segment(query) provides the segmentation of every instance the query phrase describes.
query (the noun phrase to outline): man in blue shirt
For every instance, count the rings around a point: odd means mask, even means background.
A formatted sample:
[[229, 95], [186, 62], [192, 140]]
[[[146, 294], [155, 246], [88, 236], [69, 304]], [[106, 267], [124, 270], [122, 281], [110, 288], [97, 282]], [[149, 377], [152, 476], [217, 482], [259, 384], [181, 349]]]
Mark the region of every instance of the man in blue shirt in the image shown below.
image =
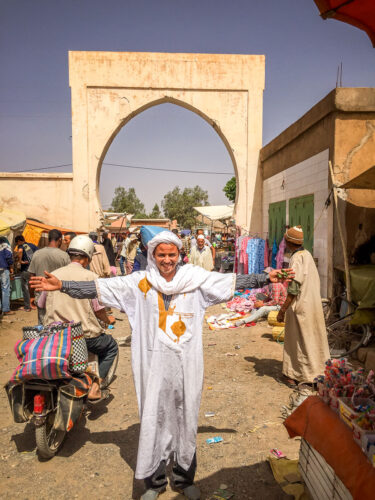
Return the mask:
[[22, 235], [18, 235], [15, 239], [15, 242], [17, 246], [17, 253], [18, 259], [20, 263], [21, 279], [21, 284], [24, 301], [24, 310], [30, 313], [31, 309], [30, 300], [29, 284], [30, 273], [29, 275], [28, 269], [34, 252], [38, 250], [38, 247], [31, 243], [27, 243]]
[[0, 237], [0, 271], [1, 305], [3, 315], [10, 315], [15, 313], [10, 310], [10, 276], [13, 275], [13, 258], [11, 248], [8, 241], [6, 237]]

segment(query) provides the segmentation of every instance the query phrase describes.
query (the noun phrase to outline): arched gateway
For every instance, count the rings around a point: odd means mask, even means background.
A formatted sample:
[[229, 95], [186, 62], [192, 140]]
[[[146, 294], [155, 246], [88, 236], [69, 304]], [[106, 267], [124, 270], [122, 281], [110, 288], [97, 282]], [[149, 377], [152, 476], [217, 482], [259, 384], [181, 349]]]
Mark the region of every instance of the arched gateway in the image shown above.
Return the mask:
[[[35, 206], [24, 207], [28, 216], [38, 217], [51, 224], [87, 231], [100, 226], [101, 210], [99, 195], [99, 182], [101, 166], [106, 153], [114, 138], [121, 128], [135, 116], [151, 106], [167, 102], [182, 106], [196, 113], [212, 125], [224, 142], [232, 159], [238, 185], [235, 213], [235, 218], [238, 225], [260, 232], [261, 216], [258, 164], [259, 154], [262, 143], [262, 109], [264, 82], [264, 56], [256, 55], [178, 54], [164, 53], [99, 52], [69, 52], [69, 75], [71, 91], [72, 109], [73, 174], [37, 174], [32, 176], [35, 195], [49, 183], [48, 201], [44, 195]], [[32, 179], [25, 174], [17, 174], [17, 193], [22, 184], [28, 184]], [[47, 213], [41, 213], [41, 199], [45, 199], [49, 206]], [[3, 198], [5, 177], [3, 173], [0, 192]], [[15, 182], [14, 176], [6, 182]], [[20, 199], [18, 207], [23, 205]]]

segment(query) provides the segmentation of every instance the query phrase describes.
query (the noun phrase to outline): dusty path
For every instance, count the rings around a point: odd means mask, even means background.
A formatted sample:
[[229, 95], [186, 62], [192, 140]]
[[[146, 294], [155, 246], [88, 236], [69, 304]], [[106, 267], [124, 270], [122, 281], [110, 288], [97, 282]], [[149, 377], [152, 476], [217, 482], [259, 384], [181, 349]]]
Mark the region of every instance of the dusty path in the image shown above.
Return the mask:
[[[290, 389], [276, 381], [281, 371], [282, 347], [270, 340], [270, 330], [264, 322], [255, 327], [211, 332], [204, 326], [205, 380], [199, 422], [197, 455], [198, 459], [197, 483], [201, 490], [203, 499], [207, 499], [222, 483], [235, 493], [235, 500], [262, 499], [282, 499], [287, 498], [274, 480], [266, 460], [271, 448], [278, 447], [291, 458], [297, 458], [299, 442], [288, 438], [280, 417], [280, 406], [288, 401]], [[48, 462], [41, 462], [35, 454], [35, 441], [32, 427], [13, 423], [4, 390], [0, 392], [0, 485], [0, 498], [31, 500], [52, 498], [63, 499], [119, 499], [126, 500], [139, 497], [143, 490], [142, 482], [133, 480], [139, 428], [135, 394], [131, 375], [129, 347], [120, 347], [120, 360], [116, 379], [111, 387], [113, 395], [107, 404], [98, 405], [72, 430], [59, 454]], [[14, 322], [0, 324], [0, 383], [5, 384], [16, 364], [13, 345], [20, 338], [22, 326], [36, 323], [36, 313], [17, 312]], [[124, 337], [130, 333], [126, 316], [117, 312], [116, 317], [120, 318], [113, 333], [115, 337]], [[219, 435], [223, 437], [224, 443], [207, 445], [205, 439]], [[168, 489], [160, 498], [166, 500], [181, 498]], [[221, 305], [209, 309], [209, 314], [222, 313]], [[205, 412], [215, 412], [215, 417], [205, 418]], [[229, 352], [236, 356], [225, 356]]]

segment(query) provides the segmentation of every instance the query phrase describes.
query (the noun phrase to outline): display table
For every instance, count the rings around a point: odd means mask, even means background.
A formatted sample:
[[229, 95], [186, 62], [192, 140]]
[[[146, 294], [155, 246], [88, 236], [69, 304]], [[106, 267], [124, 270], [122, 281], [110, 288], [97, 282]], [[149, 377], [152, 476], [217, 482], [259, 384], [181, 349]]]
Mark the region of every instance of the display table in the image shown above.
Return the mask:
[[346, 424], [342, 422], [336, 413], [332, 410], [317, 396], [310, 396], [283, 422], [290, 437], [301, 436], [315, 450], [320, 454], [349, 491], [354, 500], [369, 500], [375, 498], [375, 470], [353, 438], [352, 432]]
[[315, 500], [352, 500], [353, 497], [334, 471], [320, 454], [304, 439], [302, 438], [299, 457], [298, 469], [304, 482], [308, 489], [311, 497]]

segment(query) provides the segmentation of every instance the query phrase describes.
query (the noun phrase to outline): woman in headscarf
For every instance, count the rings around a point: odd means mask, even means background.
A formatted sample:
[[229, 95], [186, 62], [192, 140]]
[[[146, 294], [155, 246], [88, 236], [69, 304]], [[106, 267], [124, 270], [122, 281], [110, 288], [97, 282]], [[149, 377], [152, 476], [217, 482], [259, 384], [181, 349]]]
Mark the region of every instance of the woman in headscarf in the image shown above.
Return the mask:
[[94, 282], [62, 282], [47, 272], [45, 277], [33, 278], [32, 286], [38, 290], [59, 290], [77, 298], [98, 298], [103, 305], [120, 309], [127, 313], [132, 330], [132, 367], [141, 423], [137, 463], [135, 478], [145, 480], [146, 490], [142, 500], [154, 500], [167, 486], [166, 466], [172, 455], [174, 462], [172, 477], [172, 487], [189, 499], [196, 500], [200, 498], [199, 489], [193, 484], [196, 467], [196, 439], [203, 378], [202, 325], [206, 308], [212, 305], [228, 301], [232, 298], [235, 288], [262, 287], [270, 281], [277, 281], [277, 270], [268, 274], [248, 275], [222, 274], [208, 271], [193, 265], [178, 266], [182, 242], [173, 232], [163, 230], [154, 236], [149, 228], [149, 241], [143, 240], [148, 249], [148, 265], [145, 271], [140, 271], [127, 276], [108, 279], [99, 279]]

